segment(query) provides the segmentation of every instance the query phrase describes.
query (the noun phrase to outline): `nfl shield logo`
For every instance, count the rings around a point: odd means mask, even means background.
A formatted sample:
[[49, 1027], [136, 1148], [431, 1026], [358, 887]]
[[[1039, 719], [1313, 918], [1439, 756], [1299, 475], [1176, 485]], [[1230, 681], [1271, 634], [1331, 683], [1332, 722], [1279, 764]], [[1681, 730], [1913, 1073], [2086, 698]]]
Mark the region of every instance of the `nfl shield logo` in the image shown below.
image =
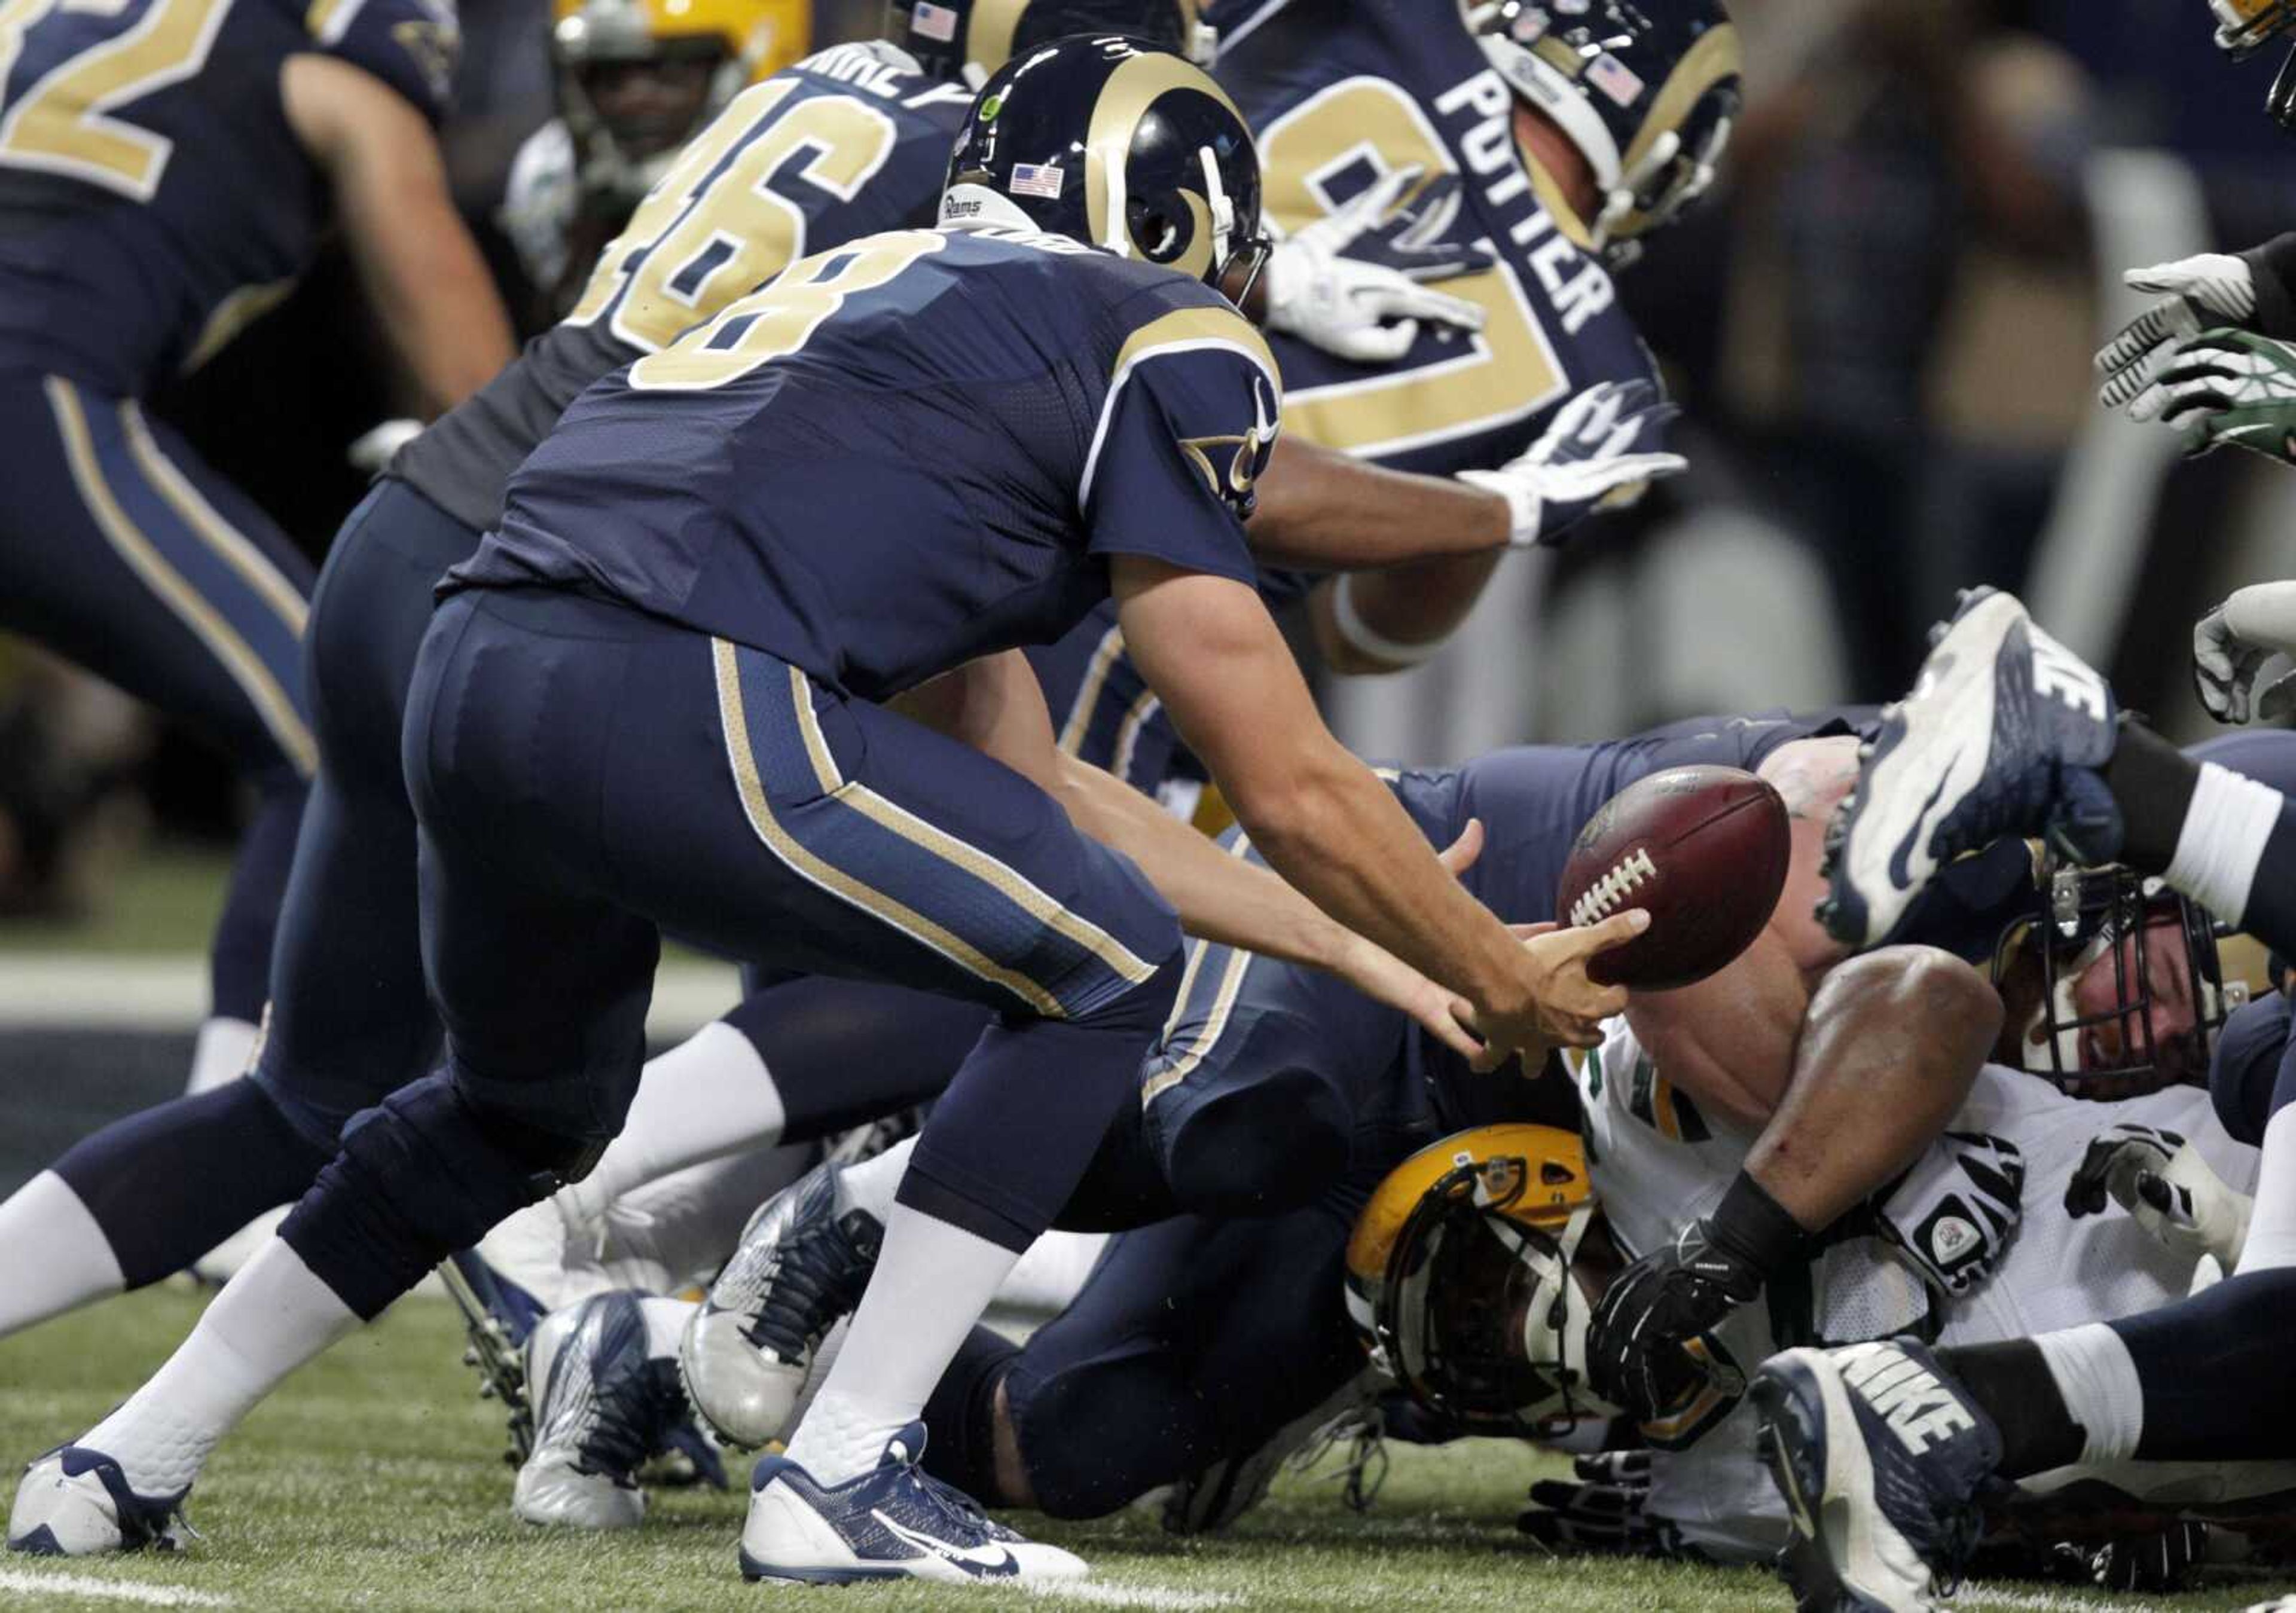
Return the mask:
[[1058, 165], [1014, 164], [1008, 187], [1011, 193], [1058, 201], [1062, 192], [1063, 171]]

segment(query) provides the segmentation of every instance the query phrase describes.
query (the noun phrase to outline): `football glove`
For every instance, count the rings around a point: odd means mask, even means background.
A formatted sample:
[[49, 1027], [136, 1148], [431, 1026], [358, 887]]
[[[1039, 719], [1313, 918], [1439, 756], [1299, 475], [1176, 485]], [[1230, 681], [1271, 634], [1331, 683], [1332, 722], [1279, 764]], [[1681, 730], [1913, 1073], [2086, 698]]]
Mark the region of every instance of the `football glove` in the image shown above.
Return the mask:
[[1510, 547], [1520, 548], [1559, 543], [1565, 532], [1601, 503], [1637, 495], [1642, 484], [1681, 473], [1688, 463], [1679, 454], [1646, 449], [1677, 412], [1649, 381], [1599, 382], [1566, 401], [1545, 432], [1524, 454], [1494, 471], [1472, 470], [1460, 472], [1457, 479], [1506, 498], [1510, 508]]
[[2185, 1588], [2194, 1568], [2205, 1562], [2210, 1534], [2210, 1525], [2198, 1520], [2179, 1520], [2153, 1534], [2117, 1537], [2102, 1545], [2064, 1545], [2057, 1550], [2073, 1553], [2086, 1568], [2079, 1576], [2101, 1587], [2118, 1592], [2174, 1593]]
[[2252, 714], [2276, 720], [2296, 708], [2296, 673], [2286, 674], [2256, 692], [2257, 675], [2274, 654], [2296, 655], [2296, 582], [2276, 582], [2243, 587], [2199, 620], [2193, 630], [2193, 676], [2198, 699], [2213, 717], [2226, 724], [2245, 724]]
[[1482, 248], [1441, 244], [1439, 237], [1456, 216], [1460, 184], [1455, 175], [1429, 182], [1406, 208], [1396, 206], [1423, 173], [1416, 166], [1394, 169], [1333, 212], [1275, 244], [1266, 271], [1268, 325], [1354, 363], [1387, 363], [1400, 359], [1417, 340], [1423, 319], [1472, 331], [1481, 329], [1485, 315], [1478, 304], [1429, 289], [1423, 283], [1488, 269], [1493, 260]]
[[1966, 1295], [1988, 1280], [2002, 1261], [2021, 1215], [2021, 1193], [2027, 1170], [2019, 1148], [2006, 1139], [1982, 1133], [1949, 1131], [1938, 1137], [1879, 1205], [1876, 1224], [1880, 1233], [1900, 1251], [1930, 1287], [1947, 1295]]
[[1765, 1274], [1752, 1260], [1715, 1242], [1709, 1223], [1701, 1219], [1685, 1227], [1673, 1241], [1636, 1260], [1611, 1282], [1590, 1318], [1586, 1346], [1589, 1377], [1596, 1393], [1638, 1421], [1653, 1422], [1687, 1403], [1705, 1383], [1708, 1371], [1684, 1347], [1761, 1293]]
[[2159, 410], [2145, 405], [2153, 375], [2161, 367], [2173, 345], [2197, 333], [2204, 326], [2246, 323], [2254, 315], [2258, 302], [2250, 263], [2239, 256], [2209, 253], [2124, 273], [2123, 281], [2132, 289], [2165, 297], [2130, 322], [2094, 357], [2101, 376], [2100, 402], [2109, 409], [2127, 408], [2140, 422], [2152, 420]]
[[1529, 1494], [1532, 1505], [1518, 1516], [1517, 1528], [1556, 1554], [1651, 1556], [1660, 1552], [1660, 1536], [1644, 1511], [1652, 1486], [1651, 1453], [1644, 1449], [1578, 1455], [1572, 1464], [1577, 1482], [1545, 1478], [1531, 1485]]
[[2075, 1217], [2103, 1212], [2108, 1197], [2121, 1207], [2157, 1241], [2182, 1254], [2213, 1257], [2226, 1272], [2234, 1267], [2246, 1238], [2254, 1201], [2221, 1180], [2191, 1143], [2176, 1133], [2123, 1121], [2094, 1137], [2067, 1185], [2064, 1208]]
[[2165, 358], [2152, 382], [2130, 410], [2133, 416], [2146, 409], [2182, 436], [2185, 454], [2195, 458], [2227, 443], [2284, 463], [2296, 463], [2296, 346], [2243, 330], [2221, 327], [2207, 330], [2178, 344]]

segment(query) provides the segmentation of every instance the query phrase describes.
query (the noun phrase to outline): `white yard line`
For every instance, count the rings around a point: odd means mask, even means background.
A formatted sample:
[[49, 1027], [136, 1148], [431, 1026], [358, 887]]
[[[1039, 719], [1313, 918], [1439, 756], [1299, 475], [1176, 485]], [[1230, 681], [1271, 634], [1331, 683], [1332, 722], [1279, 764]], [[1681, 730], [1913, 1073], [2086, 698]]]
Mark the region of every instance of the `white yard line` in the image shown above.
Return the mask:
[[2170, 1613], [2160, 1605], [2126, 1600], [2118, 1594], [2094, 1598], [2079, 1597], [2041, 1591], [2016, 1590], [1974, 1582], [1964, 1584], [1956, 1600], [1957, 1603], [2021, 1610], [2021, 1613], [2100, 1613], [2100, 1609], [2109, 1609], [2109, 1613]]
[[1207, 1613], [1210, 1609], [1235, 1605], [1239, 1599], [1221, 1593], [1185, 1590], [1153, 1584], [1128, 1584], [1110, 1580], [1025, 1583], [1021, 1588], [1044, 1600], [1095, 1607], [1145, 1609], [1153, 1613]]
[[124, 1601], [153, 1607], [221, 1608], [233, 1606], [232, 1598], [213, 1593], [112, 1580], [83, 1574], [45, 1573], [18, 1569], [0, 1569], [0, 1595], [14, 1593], [49, 1597], [82, 1597]]

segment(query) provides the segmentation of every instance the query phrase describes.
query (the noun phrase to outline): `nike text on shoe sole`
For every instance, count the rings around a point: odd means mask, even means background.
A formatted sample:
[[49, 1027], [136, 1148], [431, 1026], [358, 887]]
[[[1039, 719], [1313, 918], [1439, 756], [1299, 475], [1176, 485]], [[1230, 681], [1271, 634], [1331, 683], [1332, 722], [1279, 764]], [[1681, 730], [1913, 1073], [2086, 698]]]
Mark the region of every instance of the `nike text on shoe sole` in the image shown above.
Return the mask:
[[1872, 1466], [1840, 1374], [1820, 1350], [1797, 1348], [1770, 1361], [1757, 1375], [1750, 1391], [1761, 1426], [1764, 1452], [1786, 1506], [1794, 1537], [1781, 1558], [1781, 1569], [1795, 1595], [1798, 1613], [1930, 1613], [1935, 1605], [1878, 1556], [1875, 1526], [1885, 1527], [1876, 1508]]

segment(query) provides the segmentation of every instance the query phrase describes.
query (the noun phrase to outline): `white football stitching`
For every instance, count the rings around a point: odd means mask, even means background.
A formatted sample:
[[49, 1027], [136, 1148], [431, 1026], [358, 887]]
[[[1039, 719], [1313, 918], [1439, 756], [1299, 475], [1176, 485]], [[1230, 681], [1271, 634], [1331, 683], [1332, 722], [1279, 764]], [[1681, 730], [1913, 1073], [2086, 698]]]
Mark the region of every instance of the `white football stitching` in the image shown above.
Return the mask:
[[1638, 847], [1592, 884], [1572, 905], [1569, 920], [1572, 927], [1584, 927], [1603, 918], [1622, 905], [1623, 898], [1645, 879], [1654, 878], [1657, 871], [1646, 847]]

